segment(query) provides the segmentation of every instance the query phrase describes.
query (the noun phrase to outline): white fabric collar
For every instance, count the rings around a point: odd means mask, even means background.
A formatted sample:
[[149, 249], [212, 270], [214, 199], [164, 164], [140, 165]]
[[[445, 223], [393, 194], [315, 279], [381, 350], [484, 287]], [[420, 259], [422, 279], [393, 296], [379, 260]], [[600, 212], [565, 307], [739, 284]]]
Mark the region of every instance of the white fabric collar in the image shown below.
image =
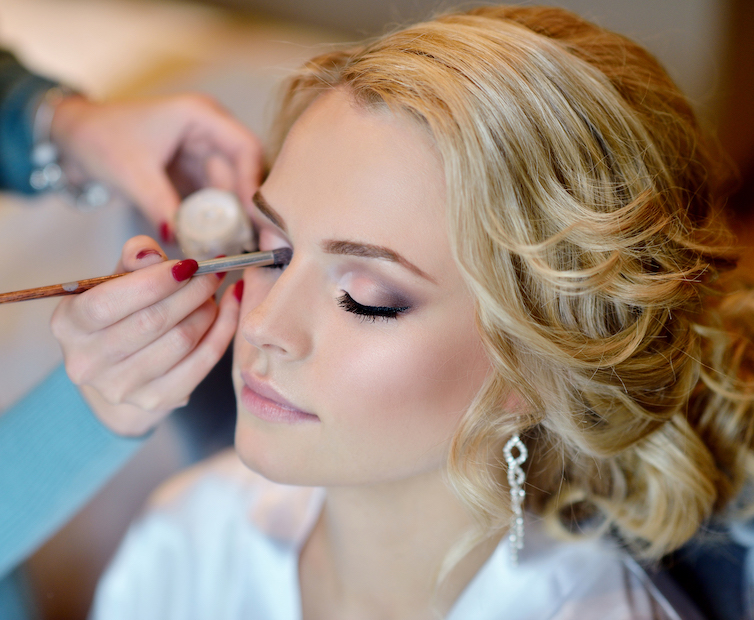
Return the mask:
[[[549, 618], [592, 620], [592, 616], [584, 614], [584, 598], [593, 599], [594, 620], [610, 620], [614, 617], [607, 610], [625, 611], [626, 607], [616, 604], [616, 597], [621, 598], [626, 585], [621, 552], [610, 543], [601, 539], [573, 542], [558, 541], [547, 535], [540, 520], [529, 515], [526, 520], [526, 544], [519, 556], [519, 564], [515, 567], [510, 564], [507, 538], [503, 539], [457, 600], [446, 620], [499, 620], [501, 609], [517, 619], [545, 620]], [[325, 497], [324, 489], [278, 485], [252, 473], [255, 491], [249, 516], [254, 527], [280, 543], [290, 545], [290, 553], [297, 558], [321, 512]], [[568, 606], [573, 605], [573, 616], [569, 615]]]

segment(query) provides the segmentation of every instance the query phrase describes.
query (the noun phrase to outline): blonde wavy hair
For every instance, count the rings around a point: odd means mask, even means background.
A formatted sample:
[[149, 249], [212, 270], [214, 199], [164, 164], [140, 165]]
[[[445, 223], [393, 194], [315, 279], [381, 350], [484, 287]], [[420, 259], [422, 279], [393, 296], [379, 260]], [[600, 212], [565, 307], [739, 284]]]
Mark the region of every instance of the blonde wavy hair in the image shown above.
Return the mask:
[[729, 234], [721, 220], [721, 157], [702, 133], [689, 104], [654, 58], [638, 45], [561, 9], [497, 6], [446, 15], [363, 44], [315, 57], [288, 81], [274, 132], [273, 158], [294, 121], [321, 92], [345, 87], [359, 104], [407, 114], [430, 130], [444, 161], [451, 243], [457, 263], [477, 303], [477, 323], [495, 372], [467, 413], [451, 444], [448, 479], [488, 534], [504, 530], [510, 521], [510, 505], [499, 456], [504, 442], [517, 431], [528, 445], [527, 508], [577, 530], [586, 520], [618, 533], [636, 552], [653, 559], [685, 543], [712, 514], [724, 514], [751, 476], [752, 464], [752, 298], [748, 291], [725, 292], [720, 275], [734, 264]]

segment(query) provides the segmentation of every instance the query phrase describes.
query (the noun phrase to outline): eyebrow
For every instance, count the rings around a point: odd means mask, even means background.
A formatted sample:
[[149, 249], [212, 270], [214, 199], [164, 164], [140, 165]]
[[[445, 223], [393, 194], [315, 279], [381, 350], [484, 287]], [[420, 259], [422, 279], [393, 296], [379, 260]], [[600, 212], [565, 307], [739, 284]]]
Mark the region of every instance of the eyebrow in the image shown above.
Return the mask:
[[274, 224], [283, 231], [287, 233], [287, 228], [283, 219], [267, 201], [259, 190], [257, 190], [252, 197], [252, 201], [262, 214]]
[[417, 275], [436, 284], [436, 280], [428, 274], [396, 252], [383, 246], [346, 241], [334, 240], [325, 240], [322, 244], [323, 250], [327, 253], [332, 254], [347, 255], [368, 258], [382, 259], [397, 263], [401, 265]]
[[[415, 274], [433, 283], [438, 283], [434, 278], [396, 252], [384, 246], [339, 240], [324, 240], [322, 244], [323, 251], [330, 254], [355, 256], [365, 258], [382, 259], [399, 264]], [[287, 234], [287, 228], [283, 219], [267, 201], [259, 190], [253, 195], [252, 200], [261, 213], [275, 225]]]

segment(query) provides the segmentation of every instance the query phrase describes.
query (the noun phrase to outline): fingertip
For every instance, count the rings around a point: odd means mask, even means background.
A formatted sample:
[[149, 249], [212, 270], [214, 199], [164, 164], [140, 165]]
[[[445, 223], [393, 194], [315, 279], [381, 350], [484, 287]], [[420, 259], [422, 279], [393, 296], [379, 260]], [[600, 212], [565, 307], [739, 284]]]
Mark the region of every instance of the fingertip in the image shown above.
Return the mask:
[[[227, 272], [216, 272], [215, 274], [219, 281], [223, 281], [227, 275]], [[216, 256], [215, 255], [215, 259], [224, 258], [227, 256], [224, 254], [220, 254]]]
[[236, 283], [233, 288], [233, 295], [236, 300], [240, 304], [242, 300], [244, 288], [244, 280], [240, 278]]
[[153, 239], [144, 235], [131, 238], [127, 241], [123, 248], [121, 259], [121, 264], [125, 271], [132, 271], [165, 261], [167, 258], [159, 244]]
[[161, 252], [152, 248], [144, 249], [138, 252], [136, 256], [136, 260], [142, 260], [149, 256], [155, 255], [156, 256], [162, 256]]
[[165, 243], [171, 243], [174, 238], [174, 233], [172, 227], [168, 221], [164, 220], [159, 224], [158, 228], [161, 240]]
[[188, 279], [194, 275], [198, 269], [198, 264], [196, 260], [192, 259], [184, 259], [174, 264], [171, 269], [172, 275], [176, 282], [182, 282]]

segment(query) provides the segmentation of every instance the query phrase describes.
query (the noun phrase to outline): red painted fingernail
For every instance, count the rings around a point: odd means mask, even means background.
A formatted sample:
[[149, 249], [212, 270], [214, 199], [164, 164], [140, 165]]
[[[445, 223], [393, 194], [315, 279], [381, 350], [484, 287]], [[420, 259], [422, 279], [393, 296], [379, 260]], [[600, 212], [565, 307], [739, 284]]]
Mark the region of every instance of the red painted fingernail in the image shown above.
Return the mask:
[[[226, 276], [227, 272], [216, 272], [217, 277], [221, 280]], [[226, 257], [226, 255], [224, 254], [222, 254], [215, 257], [217, 259]]]
[[239, 303], [240, 303], [243, 295], [244, 285], [244, 280], [238, 280], [235, 285], [233, 293]]
[[160, 252], [154, 249], [144, 249], [137, 254], [136, 259], [140, 260], [150, 255], [157, 255], [162, 256]]
[[162, 221], [159, 226], [159, 231], [161, 239], [166, 243], [170, 243], [172, 240], [172, 231], [170, 226], [167, 221]]
[[198, 269], [198, 264], [196, 260], [192, 259], [188, 259], [177, 262], [172, 268], [172, 275], [176, 281], [181, 282], [191, 277]]

